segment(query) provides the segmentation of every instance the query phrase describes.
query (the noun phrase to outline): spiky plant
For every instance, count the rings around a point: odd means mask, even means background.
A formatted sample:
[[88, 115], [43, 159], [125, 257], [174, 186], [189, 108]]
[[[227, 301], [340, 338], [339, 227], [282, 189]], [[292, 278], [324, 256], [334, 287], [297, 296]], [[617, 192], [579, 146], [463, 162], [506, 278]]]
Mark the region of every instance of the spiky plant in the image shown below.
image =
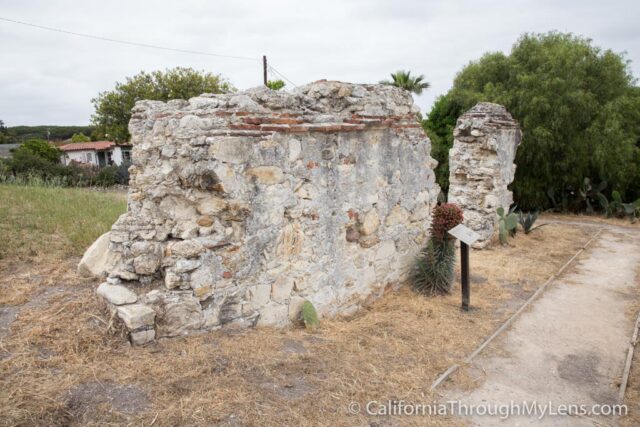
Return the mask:
[[456, 258], [454, 241], [449, 239], [441, 240], [431, 238], [426, 248], [420, 254], [417, 263], [413, 280], [413, 286], [416, 291], [428, 295], [443, 293], [449, 293], [454, 279], [454, 270]]
[[540, 212], [537, 211], [527, 213], [519, 212], [518, 217], [518, 221], [522, 227], [525, 234], [528, 234], [536, 229], [537, 229], [547, 224], [542, 224], [535, 227], [534, 226]]
[[455, 251], [455, 242], [447, 232], [463, 221], [463, 214], [459, 207], [453, 204], [442, 204], [434, 209], [431, 228], [431, 236], [426, 248], [419, 254], [413, 274], [412, 283], [415, 290], [426, 295], [450, 292], [454, 277], [454, 271], [456, 258]]

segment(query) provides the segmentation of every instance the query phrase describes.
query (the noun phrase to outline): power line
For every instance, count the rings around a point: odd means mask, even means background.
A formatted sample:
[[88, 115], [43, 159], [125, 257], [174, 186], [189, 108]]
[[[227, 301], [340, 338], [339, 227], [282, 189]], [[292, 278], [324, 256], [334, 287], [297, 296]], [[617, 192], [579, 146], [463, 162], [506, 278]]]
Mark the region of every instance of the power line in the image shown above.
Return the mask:
[[294, 83], [283, 74], [270, 65], [268, 65], [268, 68], [273, 72], [281, 77], [286, 81], [295, 87], [297, 87], [298, 86]]
[[[117, 39], [72, 31], [51, 27], [35, 24], [23, 21], [0, 17], [0, 21], [8, 22], [48, 31], [60, 33], [90, 39], [126, 45], [167, 51], [188, 54], [207, 56], [245, 60], [258, 62], [262, 59], [242, 56], [219, 54], [215, 53], [200, 51], [167, 47], [150, 44]], [[269, 64], [268, 69], [295, 87], [298, 86], [294, 83], [282, 73]]]
[[207, 52], [166, 47], [144, 43], [134, 42], [110, 38], [60, 29], [11, 19], [0, 17], [0, 20], [44, 30], [66, 34], [91, 39], [98, 40], [127, 45], [148, 48], [182, 53], [189, 54], [209, 56], [254, 61], [261, 61], [257, 58], [219, 54]]

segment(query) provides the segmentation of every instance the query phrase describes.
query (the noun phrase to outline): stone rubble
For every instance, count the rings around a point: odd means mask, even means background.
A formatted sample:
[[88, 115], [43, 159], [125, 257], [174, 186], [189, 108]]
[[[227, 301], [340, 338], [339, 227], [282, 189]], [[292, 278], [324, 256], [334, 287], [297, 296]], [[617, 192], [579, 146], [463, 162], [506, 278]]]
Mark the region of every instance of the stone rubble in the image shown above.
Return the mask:
[[514, 163], [517, 148], [521, 141], [521, 132], [518, 124], [502, 105], [484, 102], [476, 105], [460, 117], [454, 130], [454, 142], [449, 154], [449, 167], [450, 171], [448, 201], [456, 204], [464, 211], [465, 225], [480, 234], [481, 238], [472, 245], [476, 248], [485, 248], [490, 242], [498, 223], [497, 208], [504, 207], [506, 212], [513, 202], [512, 192], [507, 187], [513, 181], [516, 167]]
[[380, 296], [387, 286], [405, 281], [418, 251], [424, 246], [439, 191], [433, 171], [436, 163], [430, 156], [430, 143], [416, 119], [418, 110], [408, 92], [390, 86], [318, 81], [288, 92], [260, 88], [224, 95], [206, 94], [187, 100], [137, 102], [129, 125], [133, 147], [128, 209], [111, 228], [108, 251], [119, 259], [97, 292], [129, 329], [133, 344], [233, 325], [244, 328], [256, 325], [281, 326], [297, 319], [302, 302], [309, 299], [322, 317], [355, 312], [365, 299]]

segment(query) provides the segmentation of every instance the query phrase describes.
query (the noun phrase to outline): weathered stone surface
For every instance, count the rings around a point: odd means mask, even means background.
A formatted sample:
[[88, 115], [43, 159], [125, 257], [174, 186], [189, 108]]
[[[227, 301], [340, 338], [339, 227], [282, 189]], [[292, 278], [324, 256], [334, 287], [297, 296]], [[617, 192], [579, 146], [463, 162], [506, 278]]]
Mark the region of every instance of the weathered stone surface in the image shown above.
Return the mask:
[[144, 307], [156, 314], [153, 324], [133, 321], [133, 313], [124, 313], [136, 335], [131, 341], [144, 342], [152, 337], [174, 336], [225, 326], [284, 325], [296, 316], [302, 301], [309, 299], [323, 316], [354, 312], [365, 299], [378, 296], [387, 284], [404, 280], [408, 273], [399, 260], [415, 255], [427, 238], [431, 212], [439, 191], [432, 168], [437, 164], [430, 156], [430, 143], [415, 118], [418, 110], [408, 92], [388, 86], [319, 81], [286, 93], [260, 88], [234, 94], [202, 96], [179, 102], [140, 101], [133, 109], [130, 130], [133, 150], [128, 211], [111, 227], [110, 244], [122, 259], [110, 272], [109, 281], [140, 281], [146, 288], [133, 307]]
[[155, 338], [155, 330], [151, 329], [147, 330], [134, 331], [130, 332], [130, 340], [133, 345], [143, 345], [154, 340]]
[[168, 247], [168, 251], [170, 255], [178, 257], [188, 258], [192, 258], [196, 257], [202, 253], [205, 249], [202, 243], [196, 240], [184, 240], [180, 241], [174, 242], [169, 243]]
[[376, 232], [380, 224], [379, 217], [375, 208], [367, 212], [363, 220], [361, 227], [361, 233], [366, 236], [366, 235], [370, 235]]
[[225, 210], [227, 206], [227, 201], [221, 198], [213, 196], [207, 195], [205, 198], [199, 201], [196, 207], [198, 213], [205, 215], [209, 215], [213, 216]]
[[482, 248], [488, 245], [496, 227], [498, 219], [496, 209], [503, 206], [507, 210], [513, 201], [511, 191], [507, 188], [514, 178], [516, 166], [513, 162], [515, 158], [517, 148], [521, 140], [521, 131], [517, 123], [502, 105], [488, 103], [479, 103], [459, 118], [454, 133], [454, 144], [449, 153], [450, 184], [448, 196], [448, 201], [462, 207], [466, 225], [477, 232], [482, 237], [472, 245], [477, 248]]
[[270, 166], [260, 166], [256, 167], [247, 169], [246, 173], [247, 175], [255, 177], [257, 182], [270, 185], [282, 183], [284, 180], [284, 175], [282, 169], [278, 167]]
[[120, 253], [109, 250], [110, 236], [110, 231], [100, 236], [85, 252], [78, 266], [78, 273], [83, 276], [88, 277], [101, 277], [113, 270], [121, 258]]
[[156, 309], [157, 313], [156, 331], [157, 337], [169, 337], [188, 334], [189, 332], [200, 329], [203, 324], [204, 320], [201, 303], [190, 291], [181, 291], [170, 293], [162, 293], [152, 297], [148, 295], [145, 302]]
[[133, 262], [135, 273], [141, 275], [150, 275], [157, 271], [160, 264], [160, 258], [158, 254], [152, 253], [147, 253], [134, 258]]
[[97, 294], [103, 298], [111, 304], [116, 305], [131, 304], [137, 302], [137, 295], [132, 291], [121, 285], [114, 285], [104, 282], [97, 289]]
[[127, 328], [131, 330], [134, 330], [142, 328], [153, 327], [156, 314], [154, 310], [146, 305], [140, 304], [132, 304], [128, 305], [117, 306], [117, 315], [124, 323]]

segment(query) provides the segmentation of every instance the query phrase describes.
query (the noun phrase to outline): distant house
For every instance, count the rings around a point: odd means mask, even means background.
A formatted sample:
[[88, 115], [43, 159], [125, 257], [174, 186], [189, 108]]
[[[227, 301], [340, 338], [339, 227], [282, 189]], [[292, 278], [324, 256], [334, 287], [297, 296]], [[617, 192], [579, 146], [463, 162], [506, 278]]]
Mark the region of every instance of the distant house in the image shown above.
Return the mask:
[[118, 145], [110, 141], [95, 141], [97, 142], [75, 143], [70, 143], [57, 147], [62, 151], [61, 160], [61, 164], [68, 165], [73, 162], [99, 166], [118, 165], [131, 162], [131, 145]]

